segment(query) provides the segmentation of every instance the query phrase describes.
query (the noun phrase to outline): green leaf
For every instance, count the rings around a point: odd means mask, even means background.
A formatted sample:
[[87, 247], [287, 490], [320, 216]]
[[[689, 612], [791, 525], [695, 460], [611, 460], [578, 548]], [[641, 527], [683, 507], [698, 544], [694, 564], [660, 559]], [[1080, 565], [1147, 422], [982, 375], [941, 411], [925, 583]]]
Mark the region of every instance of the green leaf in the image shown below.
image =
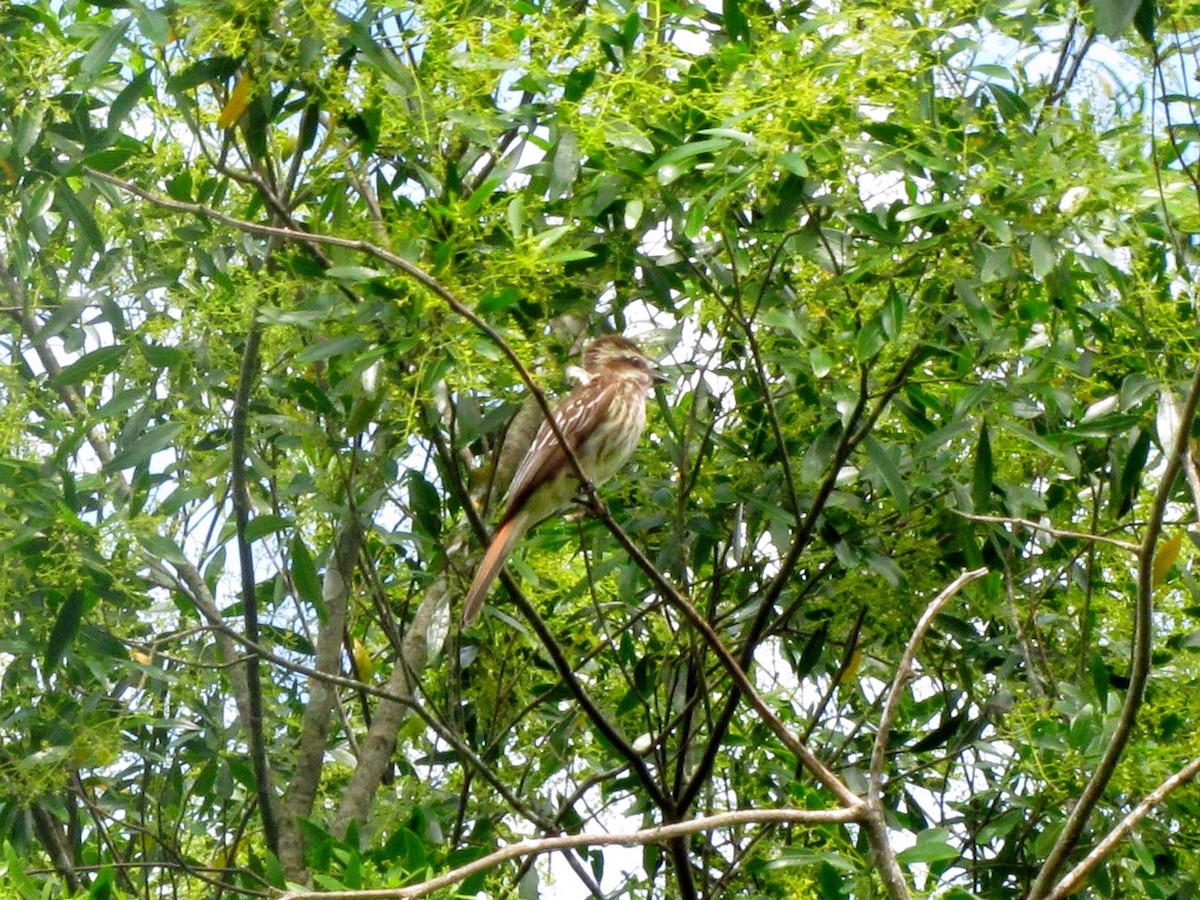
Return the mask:
[[644, 154], [653, 154], [655, 150], [654, 144], [646, 134], [627, 122], [612, 121], [607, 123], [605, 130], [605, 139], [607, 144], [628, 149]]
[[80, 74], [89, 80], [97, 74], [107, 65], [133, 19], [127, 18], [107, 29], [92, 45], [80, 64]]
[[900, 852], [897, 856], [898, 861], [907, 866], [916, 863], [932, 863], [956, 859], [960, 856], [958, 850], [950, 845], [950, 833], [948, 829], [942, 828], [932, 828], [918, 834], [915, 845]]
[[994, 481], [994, 466], [987, 422], [981, 426], [978, 442], [976, 446], [972, 482], [972, 498], [975, 513], [985, 513], [990, 506], [992, 489]]
[[1141, 0], [1134, 18], [1134, 25], [1140, 36], [1152, 47], [1155, 43], [1155, 32], [1157, 16], [1157, 5], [1155, 0]]
[[91, 213], [86, 209], [65, 179], [61, 179], [56, 183], [54, 202], [56, 208], [75, 225], [80, 239], [97, 254], [105, 249], [105, 241]]
[[49, 380], [55, 387], [80, 386], [98, 372], [110, 373], [120, 361], [128, 355], [128, 348], [118, 345], [113, 345], [89, 352], [61, 370]]
[[138, 540], [150, 557], [156, 560], [164, 560], [175, 565], [187, 565], [188, 561], [177, 543], [170, 536], [151, 533], [138, 533]]
[[1131, 511], [1139, 489], [1152, 442], [1149, 430], [1142, 428], [1135, 428], [1136, 438], [1121, 468], [1117, 489], [1112, 497], [1116, 518], [1122, 518]]
[[105, 467], [108, 472], [135, 467], [146, 461], [155, 453], [172, 446], [184, 427], [183, 423], [171, 422], [149, 428], [122, 446]]
[[731, 41], [748, 41], [750, 34], [748, 20], [741, 8], [741, 0], [723, 0], [723, 19], [726, 31]]
[[113, 101], [110, 107], [107, 122], [107, 128], [110, 138], [118, 132], [129, 114], [146, 93], [149, 87], [154, 70], [152, 66], [134, 77], [121, 91]]
[[1041, 281], [1054, 269], [1056, 258], [1053, 246], [1049, 240], [1042, 235], [1033, 235], [1030, 240], [1030, 254], [1034, 278]]
[[567, 129], [560, 135], [551, 164], [551, 174], [548, 190], [548, 199], [554, 200], [564, 196], [575, 182], [579, 174], [580, 162], [580, 151], [578, 138], [574, 131]]
[[579, 249], [560, 251], [547, 257], [545, 262], [559, 264], [593, 258], [597, 255], [590, 251]]
[[957, 201], [943, 201], [933, 203], [913, 205], [905, 208], [895, 215], [896, 221], [901, 222], [917, 221], [929, 217], [952, 212], [958, 212], [961, 208], [961, 203]]
[[358, 351], [366, 346], [365, 338], [359, 334], [350, 334], [319, 341], [307, 347], [296, 355], [295, 359], [297, 363], [305, 364], [320, 361]]
[[230, 56], [218, 56], [194, 62], [182, 72], [168, 79], [168, 89], [173, 92], [182, 92], [209, 82], [224, 81], [235, 74], [240, 65], [240, 59]]
[[799, 659], [795, 666], [795, 677], [804, 678], [810, 673], [819, 661], [824, 650], [829, 630], [829, 621], [823, 621], [817, 628], [807, 641]]
[[907, 514], [909, 507], [909, 495], [897, 463], [898, 453], [889, 450], [873, 437], [868, 436], [865, 445], [866, 454], [871, 464], [880, 474], [888, 490], [892, 495], [896, 503], [897, 509], [901, 514]]
[[112, 866], [104, 866], [98, 872], [88, 890], [87, 896], [88, 900], [111, 900], [118, 895], [115, 884], [115, 874]]
[[781, 168], [790, 173], [802, 178], [808, 175], [809, 171], [807, 163], [805, 159], [801, 154], [793, 152], [787, 152], [778, 155], [775, 159]]
[[698, 156], [727, 148], [731, 142], [729, 138], [711, 138], [674, 147], [662, 155], [651, 167], [651, 171], [656, 172], [660, 184], [665, 186], [672, 183], [692, 168]]
[[1093, 688], [1098, 699], [1098, 708], [1102, 710], [1107, 709], [1107, 701], [1110, 684], [1110, 671], [1102, 656], [1099, 652], [1093, 652], [1091, 656], [1091, 675]]
[[477, 308], [478, 313], [488, 315], [502, 311], [519, 303], [522, 298], [522, 294], [517, 288], [510, 285], [505, 285], [489, 291], [480, 301]]
[[323, 589], [316, 567], [315, 562], [302, 537], [297, 532], [293, 537], [291, 545], [291, 570], [292, 582], [300, 599], [316, 608], [320, 617], [324, 621]]
[[1093, 7], [1096, 30], [1110, 39], [1119, 37], [1133, 20], [1144, 0], [1093, 0]]
[[263, 514], [254, 517], [248, 523], [246, 529], [246, 539], [251, 542], [293, 527], [294, 523], [290, 519], [272, 514]]
[[435, 539], [441, 532], [442, 518], [440, 497], [437, 491], [419, 470], [413, 469], [408, 474], [409, 501], [410, 506], [417, 523], [424, 534]]
[[66, 597], [59, 609], [47, 643], [44, 660], [44, 666], [47, 673], [54, 671], [61, 662], [69, 646], [79, 629], [86, 598], [84, 591], [78, 588]]
[[368, 267], [356, 265], [346, 265], [342, 266], [333, 266], [325, 270], [324, 274], [330, 278], [351, 283], [359, 283], [380, 277], [382, 273], [378, 270]]
[[1010, 225], [1005, 219], [991, 211], [979, 206], [970, 208], [972, 215], [980, 220], [993, 236], [1003, 243], [1009, 243], [1012, 239], [1012, 233]]

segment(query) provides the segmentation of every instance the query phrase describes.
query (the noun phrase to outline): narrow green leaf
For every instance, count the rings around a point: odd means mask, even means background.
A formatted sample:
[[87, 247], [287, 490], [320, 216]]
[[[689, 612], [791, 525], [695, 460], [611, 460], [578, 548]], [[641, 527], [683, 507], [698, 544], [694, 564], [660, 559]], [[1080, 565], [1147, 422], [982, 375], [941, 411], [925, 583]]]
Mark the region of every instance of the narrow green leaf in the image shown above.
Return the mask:
[[174, 444], [175, 440], [184, 428], [182, 423], [172, 422], [148, 428], [126, 446], [122, 446], [105, 468], [108, 472], [137, 466], [149, 459], [152, 455]]
[[726, 31], [731, 41], [747, 41], [749, 37], [749, 25], [748, 20], [741, 8], [741, 0], [724, 0], [723, 7], [723, 18]]
[[325, 270], [324, 274], [328, 277], [347, 282], [356, 283], [378, 278], [382, 273], [378, 270], [368, 267], [356, 265], [346, 265], [344, 266], [333, 266]]
[[77, 588], [65, 600], [59, 610], [48, 640], [44, 661], [46, 673], [56, 669], [62, 660], [67, 649], [79, 629], [86, 597], [83, 590]]
[[1141, 0], [1134, 18], [1134, 25], [1140, 36], [1149, 44], [1153, 46], [1155, 42], [1155, 32], [1157, 17], [1157, 5], [1155, 0]]
[[1122, 382], [1119, 394], [1120, 409], [1129, 410], [1139, 404], [1157, 390], [1160, 385], [1157, 379], [1140, 372], [1134, 372], [1127, 376]]
[[874, 438], [869, 435], [865, 443], [865, 448], [868, 459], [872, 465], [881, 475], [884, 483], [896, 502], [897, 510], [902, 514], [906, 514], [910, 507], [908, 491], [898, 466], [895, 454]]
[[296, 355], [296, 363], [311, 363], [352, 352], [363, 348], [366, 344], [364, 336], [356, 334], [351, 334], [323, 340], [309, 346]]
[[75, 193], [65, 179], [61, 179], [56, 183], [54, 202], [55, 207], [76, 226], [78, 235], [94, 252], [99, 253], [105, 249], [105, 241], [92, 215], [80, 201]]
[[107, 126], [110, 137], [116, 134], [139, 100], [146, 94], [154, 67], [150, 67], [135, 77], [124, 87], [110, 105]]
[[793, 152], [787, 152], [781, 154], [776, 158], [777, 162], [782, 169], [801, 178], [807, 176], [809, 171], [807, 163], [801, 154]]
[[1135, 440], [1122, 466], [1116, 492], [1112, 498], [1115, 504], [1117, 518], [1122, 518], [1132, 510], [1142, 478], [1152, 441], [1149, 430], [1137, 427]]
[[301, 536], [297, 533], [293, 537], [291, 545], [291, 576], [299, 599], [310, 604], [319, 611], [323, 610], [323, 590], [313, 557]]
[[477, 311], [482, 314], [490, 314], [502, 311], [520, 302], [522, 295], [518, 289], [510, 285], [505, 285], [487, 292], [477, 305]]
[[106, 374], [114, 369], [119, 361], [127, 355], [128, 348], [121, 346], [109, 346], [89, 352], [62, 369], [49, 380], [55, 387], [79, 386], [99, 371]]
[[558, 199], [568, 192], [578, 177], [580, 166], [580, 150], [578, 138], [573, 130], [567, 129], [560, 136], [552, 160], [548, 194], [550, 200]]
[[223, 81], [234, 75], [240, 64], [239, 58], [228, 56], [217, 56], [196, 62], [168, 80], [168, 89], [173, 92], [182, 92], [211, 81]]
[[107, 65], [129, 26], [132, 20], [127, 18], [107, 29], [92, 45], [80, 64], [80, 74], [89, 79], [96, 75], [103, 67]]
[[981, 427], [975, 454], [972, 485], [972, 497], [975, 513], [985, 512], [989, 507], [994, 478], [994, 466], [988, 428], [985, 422]]
[[87, 896], [88, 900], [112, 900], [117, 894], [114, 869], [110, 866], [103, 866], [96, 875], [88, 890]]
[[256, 516], [248, 522], [246, 529], [246, 537], [248, 541], [252, 542], [272, 534], [291, 528], [294, 524], [291, 519], [272, 514], [264, 514]]
[[662, 155], [655, 163], [654, 168], [659, 169], [668, 166], [676, 166], [697, 156], [726, 148], [732, 143], [729, 138], [713, 138], [692, 142], [674, 147]]
[[823, 621], [814, 632], [806, 643], [799, 660], [795, 666], [795, 677], [804, 678], [812, 671], [821, 657], [828, 637], [829, 625], [828, 621]]
[[605, 131], [606, 143], [645, 154], [652, 154], [655, 148], [653, 143], [645, 133], [628, 123], [619, 121], [608, 122]]
[[169, 536], [157, 534], [145, 533], [138, 535], [138, 541], [151, 557], [158, 561], [166, 561], [176, 565], [185, 565], [188, 561], [177, 543]]
[[1056, 261], [1054, 249], [1050, 241], [1044, 235], [1034, 234], [1030, 240], [1030, 254], [1033, 274], [1036, 280], [1042, 281], [1053, 269]]
[[410, 506], [416, 522], [422, 531], [429, 537], [435, 537], [440, 533], [442, 520], [440, 498], [437, 491], [419, 470], [414, 469], [409, 472], [408, 482]]
[[955, 201], [944, 201], [933, 203], [912, 205], [903, 209], [896, 215], [896, 222], [910, 222], [949, 212], [959, 211], [962, 203]]
[[1110, 683], [1110, 671], [1102, 656], [1099, 652], [1093, 652], [1091, 656], [1091, 673], [1092, 683], [1098, 699], [1098, 707], [1102, 710], [1107, 709], [1107, 700]]

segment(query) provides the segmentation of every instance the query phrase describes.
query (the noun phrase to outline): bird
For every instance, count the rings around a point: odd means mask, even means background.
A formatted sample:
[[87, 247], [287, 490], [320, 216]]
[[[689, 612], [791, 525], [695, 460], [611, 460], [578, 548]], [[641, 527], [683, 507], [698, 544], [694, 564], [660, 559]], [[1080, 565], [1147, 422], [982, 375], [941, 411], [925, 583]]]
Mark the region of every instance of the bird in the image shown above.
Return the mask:
[[[616, 473], [636, 449], [646, 422], [647, 396], [655, 383], [667, 380], [635, 342], [621, 335], [605, 335], [591, 340], [582, 353], [583, 380], [552, 410], [553, 419], [577, 458], [584, 477], [595, 487]], [[534, 526], [565, 507], [583, 485], [548, 420], [543, 421], [513, 477], [504, 514], [477, 569], [464, 601], [462, 619], [465, 628], [473, 624], [491, 587], [521, 538]]]

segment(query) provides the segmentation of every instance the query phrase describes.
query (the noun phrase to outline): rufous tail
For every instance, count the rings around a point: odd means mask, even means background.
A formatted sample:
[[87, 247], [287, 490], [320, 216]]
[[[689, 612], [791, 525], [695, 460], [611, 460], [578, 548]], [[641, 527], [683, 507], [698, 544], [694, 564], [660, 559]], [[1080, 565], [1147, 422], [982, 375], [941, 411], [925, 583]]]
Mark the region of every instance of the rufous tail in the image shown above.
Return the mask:
[[511, 519], [501, 525], [494, 534], [492, 541], [480, 562], [464, 603], [462, 620], [464, 627], [468, 627], [474, 623], [478, 616], [484, 600], [507, 560], [526, 529], [523, 515], [519, 513]]

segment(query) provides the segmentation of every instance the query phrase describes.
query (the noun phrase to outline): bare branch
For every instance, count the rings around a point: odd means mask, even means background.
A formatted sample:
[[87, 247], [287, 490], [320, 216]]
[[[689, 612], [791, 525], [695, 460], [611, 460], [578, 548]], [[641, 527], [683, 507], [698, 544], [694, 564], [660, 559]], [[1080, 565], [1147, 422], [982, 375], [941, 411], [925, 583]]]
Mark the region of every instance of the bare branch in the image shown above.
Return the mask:
[[1029, 519], [975, 514], [959, 510], [953, 510], [957, 515], [972, 521], [997, 524], [1020, 525], [1035, 531], [1039, 531], [1055, 537], [1081, 540], [1111, 545], [1135, 554], [1141, 550], [1141, 544], [1097, 534], [1059, 529]]
[[297, 891], [284, 894], [279, 900], [410, 900], [456, 884], [469, 877], [512, 859], [584, 847], [615, 846], [635, 846], [663, 843], [694, 834], [743, 825], [786, 823], [812, 825], [852, 822], [860, 819], [860, 811], [855, 809], [809, 810], [784, 809], [730, 811], [678, 823], [626, 833], [597, 835], [581, 834], [521, 841], [422, 883], [399, 888], [353, 891]]
[[1029, 893], [1030, 900], [1040, 900], [1047, 895], [1068, 855], [1075, 847], [1090, 815], [1102, 797], [1128, 744], [1143, 700], [1151, 662], [1153, 595], [1153, 563], [1167, 505], [1171, 497], [1175, 481], [1189, 451], [1190, 435], [1200, 401], [1200, 369], [1196, 370], [1180, 418], [1174, 446], [1169, 451], [1148, 516], [1145, 535], [1139, 549], [1134, 616], [1134, 630], [1129, 683], [1122, 708], [1109, 743], [1101, 759], [1066, 821], [1054, 845], [1039, 871]]
[[1145, 816], [1174, 790], [1194, 779], [1200, 772], [1200, 756], [1170, 777], [1144, 799], [1121, 820], [1092, 850], [1088, 855], [1057, 883], [1047, 896], [1047, 900], [1057, 900], [1075, 894], [1082, 886], [1082, 882], [1091, 872], [1121, 841], [1125, 839]]
[[907, 887], [897, 861], [888, 841], [883, 816], [884, 812], [881, 795], [883, 765], [892, 726], [898, 713], [906, 682], [909, 678], [919, 645], [938, 613], [968, 584], [986, 575], [989, 570], [984, 567], [962, 573], [929, 603], [916, 625], [898, 665], [878, 727], [872, 753], [869, 775], [867, 803], [871, 813], [866, 826], [873, 831], [871, 843], [872, 854], [878, 871], [893, 897], [908, 896]]

